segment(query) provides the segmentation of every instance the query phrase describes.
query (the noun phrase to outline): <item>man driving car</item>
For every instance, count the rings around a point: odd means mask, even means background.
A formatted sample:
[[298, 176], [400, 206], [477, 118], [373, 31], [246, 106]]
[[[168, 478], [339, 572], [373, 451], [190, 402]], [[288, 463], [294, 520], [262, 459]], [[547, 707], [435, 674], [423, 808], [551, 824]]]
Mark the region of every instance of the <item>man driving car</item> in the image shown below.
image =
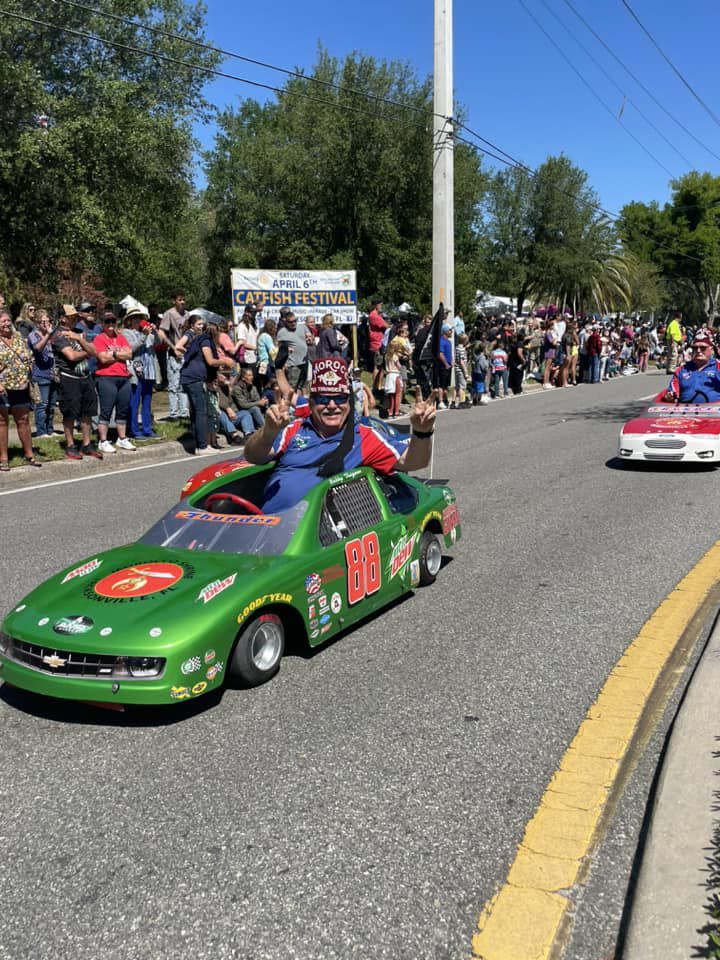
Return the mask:
[[410, 443], [402, 449], [372, 427], [355, 422], [347, 363], [342, 358], [332, 357], [315, 361], [312, 365], [309, 417], [291, 422], [287, 401], [281, 397], [267, 410], [264, 426], [247, 439], [244, 453], [250, 463], [261, 464], [274, 460], [276, 464], [266, 486], [263, 509], [267, 513], [278, 512], [296, 503], [323, 477], [364, 465], [386, 474], [396, 470], [408, 472], [424, 468], [429, 463], [436, 411], [435, 400], [422, 400], [419, 390], [410, 417], [412, 433]]
[[720, 364], [713, 354], [712, 334], [704, 328], [697, 332], [692, 345], [692, 359], [677, 368], [662, 399], [667, 402], [677, 402], [686, 404], [720, 402]]

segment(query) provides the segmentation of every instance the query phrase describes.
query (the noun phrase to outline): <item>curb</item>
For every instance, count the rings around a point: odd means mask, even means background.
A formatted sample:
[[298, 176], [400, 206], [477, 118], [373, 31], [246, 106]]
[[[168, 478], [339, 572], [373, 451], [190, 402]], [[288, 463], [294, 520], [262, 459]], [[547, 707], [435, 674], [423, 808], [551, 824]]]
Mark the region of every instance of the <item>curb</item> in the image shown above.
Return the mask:
[[[670, 731], [652, 802], [646, 817], [649, 827], [638, 855], [639, 868], [638, 879], [627, 903], [624, 920], [625, 936], [618, 956], [626, 960], [644, 960], [649, 956], [662, 956], [664, 960], [684, 960], [692, 956], [710, 956], [713, 945], [708, 938], [710, 919], [707, 909], [713, 895], [718, 893], [717, 869], [718, 801], [720, 794], [720, 767], [717, 705], [720, 686], [720, 625], [716, 622], [685, 693]], [[720, 922], [715, 919], [713, 929], [720, 933]]]
[[96, 475], [117, 472], [162, 461], [184, 460], [202, 462], [205, 458], [220, 455], [227, 457], [240, 455], [242, 450], [241, 446], [228, 446], [208, 454], [198, 456], [188, 453], [183, 444], [176, 440], [166, 440], [136, 447], [136, 451], [120, 452], [107, 456], [101, 461], [86, 457], [81, 461], [58, 460], [44, 461], [42, 469], [26, 466], [15, 467], [7, 474], [0, 475], [0, 495], [26, 490], [32, 490], [49, 483], [61, 483], [68, 480], [79, 480], [92, 477]]
[[472, 943], [473, 956], [487, 960], [552, 960], [561, 956], [568, 940], [574, 916], [575, 891], [586, 879], [594, 854], [614, 814], [636, 762], [642, 754], [711, 619], [720, 604], [720, 544], [718, 540], [663, 601], [616, 664], [565, 753], [526, 829], [504, 884], [481, 913]]

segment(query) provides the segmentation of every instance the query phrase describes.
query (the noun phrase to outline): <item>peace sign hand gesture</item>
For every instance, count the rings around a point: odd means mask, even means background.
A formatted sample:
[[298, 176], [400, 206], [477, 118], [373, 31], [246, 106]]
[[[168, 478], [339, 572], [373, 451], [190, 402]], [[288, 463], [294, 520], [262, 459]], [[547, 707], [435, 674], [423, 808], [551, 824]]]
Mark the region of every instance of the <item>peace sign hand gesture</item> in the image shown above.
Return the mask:
[[430, 433], [435, 429], [436, 407], [435, 397], [433, 393], [426, 401], [422, 397], [421, 387], [417, 386], [415, 392], [415, 401], [414, 406], [410, 414], [410, 422], [412, 430], [422, 433]]
[[267, 438], [273, 440], [290, 422], [290, 414], [289, 405], [286, 399], [281, 395], [279, 391], [275, 392], [275, 402], [267, 409], [263, 431]]

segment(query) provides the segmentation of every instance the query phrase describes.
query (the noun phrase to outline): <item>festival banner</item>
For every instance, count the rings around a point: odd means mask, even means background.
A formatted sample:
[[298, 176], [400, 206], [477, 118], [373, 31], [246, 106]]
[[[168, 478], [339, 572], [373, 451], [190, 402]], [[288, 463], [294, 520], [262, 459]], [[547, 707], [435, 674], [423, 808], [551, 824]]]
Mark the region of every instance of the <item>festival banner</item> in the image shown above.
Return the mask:
[[231, 269], [231, 279], [234, 320], [238, 323], [246, 306], [250, 304], [262, 311], [261, 320], [273, 319], [278, 320], [281, 307], [290, 307], [300, 321], [309, 316], [318, 321], [325, 313], [332, 313], [337, 324], [357, 324], [357, 287], [355, 270], [310, 271], [296, 270], [289, 271], [254, 269]]

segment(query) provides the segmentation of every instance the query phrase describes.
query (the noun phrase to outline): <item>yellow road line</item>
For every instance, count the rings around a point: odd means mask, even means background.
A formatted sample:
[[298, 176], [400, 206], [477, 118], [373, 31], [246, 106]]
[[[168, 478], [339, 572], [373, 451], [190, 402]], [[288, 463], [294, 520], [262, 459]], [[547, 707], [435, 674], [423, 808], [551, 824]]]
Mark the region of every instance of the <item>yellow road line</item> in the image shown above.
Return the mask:
[[716, 542], [649, 618], [613, 669], [563, 757], [525, 831], [504, 885], [482, 911], [472, 943], [474, 955], [485, 960], [548, 960], [557, 955], [571, 919], [570, 889], [582, 878], [628, 772], [628, 765], [647, 739], [680, 676], [707, 615], [707, 607], [720, 577], [720, 541]]

